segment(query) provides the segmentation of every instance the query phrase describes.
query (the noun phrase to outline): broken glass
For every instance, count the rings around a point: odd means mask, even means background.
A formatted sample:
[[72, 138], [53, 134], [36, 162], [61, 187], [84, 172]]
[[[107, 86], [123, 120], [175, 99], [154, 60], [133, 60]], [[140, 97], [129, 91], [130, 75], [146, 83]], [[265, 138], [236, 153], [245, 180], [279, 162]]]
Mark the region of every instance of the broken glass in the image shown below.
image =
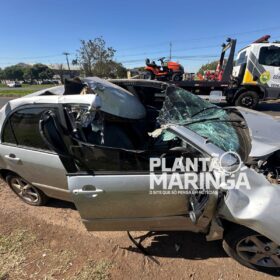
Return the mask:
[[[234, 119], [230, 113], [227, 110], [212, 104], [189, 92], [183, 89], [172, 86], [166, 90], [166, 98], [159, 114], [158, 121], [162, 126], [167, 125], [182, 125], [195, 132], [201, 136], [208, 139], [214, 144], [226, 151], [233, 151], [238, 152], [243, 147], [240, 147], [240, 140], [239, 133], [236, 128], [240, 123], [240, 119]], [[171, 136], [169, 132], [164, 130], [161, 138], [170, 140]]]

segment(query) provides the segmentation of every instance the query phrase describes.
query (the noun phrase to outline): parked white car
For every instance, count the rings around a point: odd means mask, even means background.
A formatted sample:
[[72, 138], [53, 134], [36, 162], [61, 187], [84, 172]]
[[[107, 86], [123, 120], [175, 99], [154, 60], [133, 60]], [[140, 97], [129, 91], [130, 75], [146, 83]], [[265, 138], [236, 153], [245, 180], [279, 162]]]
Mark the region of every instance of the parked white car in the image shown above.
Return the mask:
[[20, 82], [14, 81], [7, 83], [7, 86], [11, 88], [21, 87], [22, 86]]

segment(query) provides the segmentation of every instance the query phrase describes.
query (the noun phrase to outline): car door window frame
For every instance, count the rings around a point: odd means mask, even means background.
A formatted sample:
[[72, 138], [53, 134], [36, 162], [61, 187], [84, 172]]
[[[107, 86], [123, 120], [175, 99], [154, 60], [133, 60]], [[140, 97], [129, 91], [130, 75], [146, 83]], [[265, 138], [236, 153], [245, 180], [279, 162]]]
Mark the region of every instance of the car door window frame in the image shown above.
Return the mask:
[[[132, 170], [134, 169], [128, 170], [98, 170], [90, 169], [86, 170], [85, 166], [81, 161], [82, 167], [83, 165], [83, 170], [80, 170], [74, 173], [70, 173], [67, 175], [76, 176], [81, 175], [92, 174], [96, 176], [105, 175], [124, 175], [122, 174], [130, 175], [135, 174], [140, 175], [151, 174], [150, 167], [146, 170]], [[126, 153], [131, 153], [135, 155], [137, 158], [137, 154], [144, 153], [149, 153], [154, 154], [152, 153], [157, 151], [149, 150], [126, 149], [120, 148], [112, 147], [93, 144], [77, 139], [72, 136], [71, 137], [71, 138], [79, 143], [88, 147], [91, 147], [92, 149], [96, 148], [100, 150], [108, 150], [115, 151], [121, 153], [121, 152]], [[189, 145], [193, 148], [203, 156], [206, 156], [205, 152], [191, 142], [184, 139], [179, 135], [171, 130], [168, 129], [166, 130], [172, 133], [182, 141]], [[151, 173], [160, 174], [163, 172], [160, 170], [158, 171], [155, 170]], [[151, 156], [147, 156], [147, 160], [150, 161]], [[164, 151], [159, 151], [159, 153], [164, 154]], [[183, 173], [185, 172], [178, 171], [178, 173]], [[166, 172], [169, 173], [173, 173], [171, 172]], [[82, 147], [79, 148], [82, 149]]]
[[[1, 145], [10, 146], [24, 149], [34, 151], [42, 152], [51, 154], [55, 154], [57, 153], [51, 150], [43, 149], [42, 149], [35, 147], [27, 146], [23, 145], [19, 145], [11, 123], [11, 119], [13, 115], [17, 112], [21, 110], [28, 109], [36, 109], [43, 108], [46, 110], [44, 111], [51, 110], [55, 110], [59, 113], [59, 106], [56, 104], [49, 104], [51, 103], [46, 104], [40, 103], [42, 104], [33, 104], [23, 105], [16, 108], [10, 112], [8, 114], [6, 117], [1, 130]], [[9, 124], [15, 139], [16, 143], [16, 144], [13, 143], [3, 142], [4, 132], [7, 124]], [[39, 130], [39, 121], [38, 123], [38, 132]], [[45, 140], [41, 137], [43, 142]]]

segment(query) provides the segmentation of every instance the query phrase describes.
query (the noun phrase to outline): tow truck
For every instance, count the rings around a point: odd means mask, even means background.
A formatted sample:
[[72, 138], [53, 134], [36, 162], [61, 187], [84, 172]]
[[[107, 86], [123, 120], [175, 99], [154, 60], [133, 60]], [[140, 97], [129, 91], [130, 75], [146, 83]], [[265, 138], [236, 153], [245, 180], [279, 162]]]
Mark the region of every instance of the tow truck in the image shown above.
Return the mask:
[[[216, 75], [217, 80], [203, 80], [181, 81], [174, 83], [178, 86], [194, 93], [200, 95], [204, 98], [208, 98], [212, 102], [219, 102], [224, 100], [231, 105], [247, 107], [254, 109], [258, 105], [259, 101], [271, 100], [280, 98], [280, 42], [269, 43], [270, 35], [265, 35], [239, 51], [235, 60], [235, 52], [237, 40], [228, 38], [226, 43], [222, 45], [222, 50]], [[228, 54], [227, 60], [224, 58]]]

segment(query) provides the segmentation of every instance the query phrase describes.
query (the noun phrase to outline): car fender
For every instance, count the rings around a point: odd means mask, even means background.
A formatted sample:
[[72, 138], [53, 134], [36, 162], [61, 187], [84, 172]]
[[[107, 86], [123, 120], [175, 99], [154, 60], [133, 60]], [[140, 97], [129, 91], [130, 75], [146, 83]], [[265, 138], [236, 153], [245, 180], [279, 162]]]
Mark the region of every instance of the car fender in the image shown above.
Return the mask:
[[250, 189], [247, 187], [242, 187], [228, 190], [225, 196], [222, 204], [217, 213], [218, 217], [243, 226], [250, 228], [274, 241], [275, 243], [280, 244], [280, 215], [279, 217], [280, 209], [280, 189], [278, 185], [271, 184], [263, 175], [258, 173], [251, 169], [244, 170], [250, 184]]
[[249, 156], [252, 158], [257, 158], [272, 154], [274, 152], [280, 149], [280, 145], [279, 141], [280, 137], [280, 119], [276, 119], [276, 118], [267, 114], [246, 108], [241, 107], [237, 107], [238, 111], [242, 114], [247, 124], [250, 131], [250, 135], [252, 140], [252, 148]]

